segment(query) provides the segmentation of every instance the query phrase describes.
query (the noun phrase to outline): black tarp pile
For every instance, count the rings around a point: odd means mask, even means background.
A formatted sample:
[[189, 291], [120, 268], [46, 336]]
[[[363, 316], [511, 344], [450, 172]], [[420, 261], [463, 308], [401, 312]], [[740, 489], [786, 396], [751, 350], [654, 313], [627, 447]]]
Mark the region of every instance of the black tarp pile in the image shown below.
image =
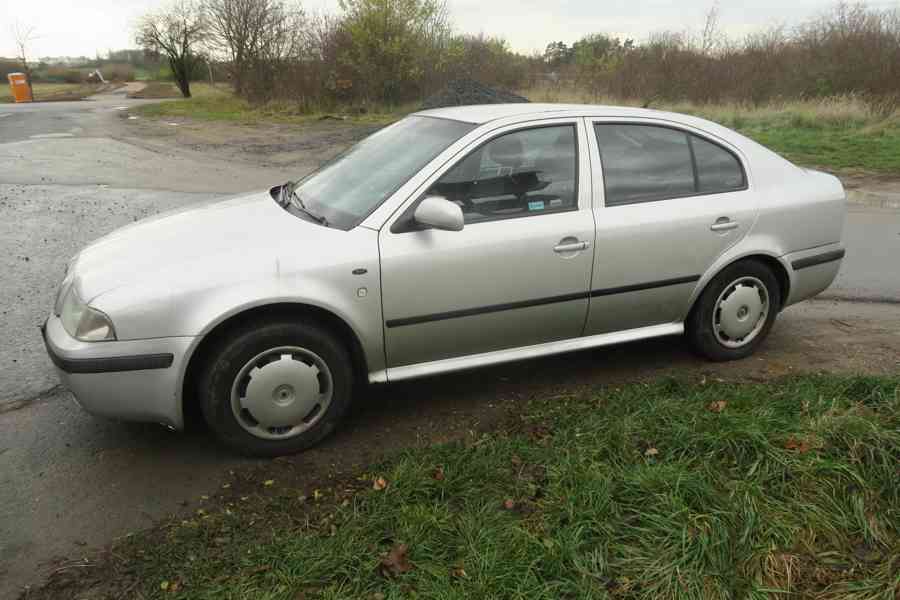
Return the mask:
[[522, 103], [528, 103], [528, 99], [510, 92], [494, 89], [470, 79], [459, 79], [450, 82], [444, 89], [425, 100], [422, 108], [427, 109], [456, 106], [479, 104]]

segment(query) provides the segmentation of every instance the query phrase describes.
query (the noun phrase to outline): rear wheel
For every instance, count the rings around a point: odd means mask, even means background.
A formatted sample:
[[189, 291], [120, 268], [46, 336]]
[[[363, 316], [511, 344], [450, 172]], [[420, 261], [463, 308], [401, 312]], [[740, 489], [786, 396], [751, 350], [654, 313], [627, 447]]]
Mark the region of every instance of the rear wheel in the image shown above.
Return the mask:
[[353, 376], [350, 357], [346, 349], [332, 333], [312, 321], [283, 319], [267, 321], [236, 330], [211, 359], [201, 377], [200, 393], [205, 420], [224, 443], [241, 453], [253, 456], [276, 456], [295, 453], [314, 445], [334, 430], [349, 406], [352, 390]]
[[703, 356], [715, 361], [725, 361], [743, 358], [752, 354], [768, 334], [773, 324], [781, 302], [779, 285], [774, 275], [766, 265], [752, 259], [738, 262], [726, 268], [709, 283], [694, 307], [687, 321], [687, 335], [693, 349]]

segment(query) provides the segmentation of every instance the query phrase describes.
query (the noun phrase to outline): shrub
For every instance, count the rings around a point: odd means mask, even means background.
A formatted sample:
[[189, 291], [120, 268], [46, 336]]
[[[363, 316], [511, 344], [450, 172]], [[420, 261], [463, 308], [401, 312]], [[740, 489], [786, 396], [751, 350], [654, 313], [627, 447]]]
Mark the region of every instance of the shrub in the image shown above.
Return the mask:
[[115, 81], [119, 82], [132, 81], [135, 79], [135, 69], [132, 65], [125, 63], [111, 63], [103, 66], [100, 70], [104, 77], [108, 81]]
[[85, 80], [85, 75], [81, 70], [66, 67], [57, 66], [53, 67], [48, 67], [39, 79], [47, 82], [58, 83], [80, 83]]

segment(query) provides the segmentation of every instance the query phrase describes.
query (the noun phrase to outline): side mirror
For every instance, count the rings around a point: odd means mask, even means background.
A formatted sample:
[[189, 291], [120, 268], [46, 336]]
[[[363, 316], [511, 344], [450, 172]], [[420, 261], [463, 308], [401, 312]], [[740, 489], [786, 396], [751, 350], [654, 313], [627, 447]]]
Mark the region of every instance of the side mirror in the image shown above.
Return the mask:
[[413, 214], [414, 222], [440, 230], [459, 231], [464, 228], [464, 218], [461, 208], [456, 204], [440, 196], [428, 196], [420, 203]]

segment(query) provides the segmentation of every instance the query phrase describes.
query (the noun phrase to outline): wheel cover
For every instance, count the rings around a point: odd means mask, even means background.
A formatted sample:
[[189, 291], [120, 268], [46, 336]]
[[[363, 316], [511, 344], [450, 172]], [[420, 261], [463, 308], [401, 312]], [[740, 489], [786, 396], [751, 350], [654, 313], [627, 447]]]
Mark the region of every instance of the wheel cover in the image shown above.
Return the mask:
[[765, 325], [770, 309], [769, 293], [764, 283], [755, 277], [745, 276], [734, 281], [724, 289], [717, 299], [712, 319], [713, 330], [719, 343], [730, 348], [739, 348], [752, 342], [760, 333]]
[[232, 385], [230, 402], [232, 411], [237, 421], [244, 430], [257, 437], [270, 440], [283, 440], [297, 436], [315, 425], [325, 414], [332, 400], [334, 387], [331, 372], [324, 360], [312, 351], [301, 347], [287, 346], [267, 350], [255, 356], [241, 368]]

